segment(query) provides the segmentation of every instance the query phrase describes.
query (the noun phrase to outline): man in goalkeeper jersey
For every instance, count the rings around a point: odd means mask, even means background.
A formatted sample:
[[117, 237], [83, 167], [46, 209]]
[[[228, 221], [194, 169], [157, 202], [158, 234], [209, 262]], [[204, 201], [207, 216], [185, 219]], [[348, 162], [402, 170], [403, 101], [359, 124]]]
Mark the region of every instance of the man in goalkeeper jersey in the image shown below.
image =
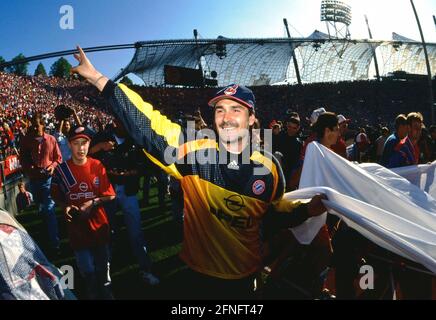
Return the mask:
[[139, 95], [122, 84], [116, 84], [96, 70], [86, 56], [79, 46], [78, 53], [74, 55], [80, 64], [71, 70], [79, 74], [96, 87], [108, 101], [111, 112], [123, 123], [129, 134], [151, 160], [180, 181], [184, 196], [184, 237], [180, 257], [192, 271], [186, 297], [197, 298], [249, 298], [252, 292], [254, 276], [262, 269], [262, 244], [260, 232], [262, 218], [272, 204], [284, 228], [302, 223], [309, 217], [319, 215], [326, 211], [322, 201], [326, 197], [318, 194], [308, 203], [285, 201], [283, 197], [285, 183], [280, 165], [272, 156], [263, 151], [250, 148], [250, 127], [255, 123], [255, 99], [252, 91], [243, 86], [231, 85], [219, 91], [208, 104], [214, 108], [214, 128], [219, 138], [196, 138], [189, 128], [183, 128], [155, 110], [151, 104], [143, 101]]

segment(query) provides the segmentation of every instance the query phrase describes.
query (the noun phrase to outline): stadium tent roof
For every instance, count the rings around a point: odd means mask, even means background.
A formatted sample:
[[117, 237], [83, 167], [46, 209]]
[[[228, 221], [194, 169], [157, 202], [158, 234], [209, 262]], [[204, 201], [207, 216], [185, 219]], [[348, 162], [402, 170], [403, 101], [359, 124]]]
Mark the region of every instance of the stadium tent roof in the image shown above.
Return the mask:
[[[308, 38], [231, 39], [222, 37], [215, 39], [147, 41], [135, 43], [136, 50], [131, 62], [115, 77], [115, 81], [130, 73], [134, 73], [144, 81], [145, 85], [154, 86], [164, 85], [164, 65], [170, 65], [197, 69], [201, 67], [206, 78], [211, 78], [214, 70], [219, 87], [233, 82], [249, 86], [295, 83], [296, 79], [294, 65], [292, 61], [292, 49], [295, 53], [301, 77], [302, 83], [348, 81], [369, 79], [369, 72], [375, 51], [378, 58], [381, 75], [400, 70], [416, 74], [426, 74], [426, 69], [422, 43], [394, 34], [394, 41], [332, 39], [326, 34], [315, 30]], [[427, 44], [433, 74], [436, 74], [436, 44]]]
[[[385, 42], [379, 47], [379, 63], [381, 66], [380, 72], [383, 74], [399, 70], [415, 74], [427, 74], [427, 71], [424, 52], [422, 44], [420, 43], [395, 33], [393, 33], [393, 41]], [[432, 43], [433, 44], [427, 44], [427, 49], [431, 68], [433, 77], [436, 73], [436, 44]]]
[[[361, 80], [368, 79], [368, 74], [369, 68], [373, 55], [373, 51], [381, 42], [357, 41], [350, 41], [335, 39], [329, 39], [327, 34], [316, 31], [308, 38], [317, 40], [302, 43], [295, 50], [302, 81], [307, 83], [314, 82], [333, 82], [349, 80]], [[288, 74], [288, 79], [296, 79], [295, 72], [293, 65]]]

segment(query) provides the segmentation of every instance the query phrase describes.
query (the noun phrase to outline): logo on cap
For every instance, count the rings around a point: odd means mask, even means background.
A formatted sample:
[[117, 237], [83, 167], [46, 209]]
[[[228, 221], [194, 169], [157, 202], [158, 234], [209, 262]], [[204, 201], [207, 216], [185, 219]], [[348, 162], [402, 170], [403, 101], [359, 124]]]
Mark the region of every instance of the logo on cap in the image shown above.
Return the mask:
[[227, 95], [232, 95], [236, 94], [237, 90], [239, 86], [238, 85], [234, 85], [230, 87], [229, 86], [226, 90], [225, 88], [224, 94]]
[[80, 133], [84, 131], [86, 129], [83, 127], [80, 127], [76, 128], [74, 132], [76, 133]]

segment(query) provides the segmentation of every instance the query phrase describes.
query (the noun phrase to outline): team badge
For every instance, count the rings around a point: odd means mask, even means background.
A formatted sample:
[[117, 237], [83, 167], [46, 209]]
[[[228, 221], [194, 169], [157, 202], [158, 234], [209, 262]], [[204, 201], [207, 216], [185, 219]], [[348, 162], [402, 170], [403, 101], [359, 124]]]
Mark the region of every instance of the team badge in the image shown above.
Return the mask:
[[95, 186], [99, 186], [100, 182], [99, 183], [99, 178], [97, 177], [95, 177], [93, 181], [93, 183]]
[[253, 183], [252, 188], [252, 190], [255, 195], [260, 195], [264, 193], [265, 189], [265, 182], [262, 180], [257, 180]]

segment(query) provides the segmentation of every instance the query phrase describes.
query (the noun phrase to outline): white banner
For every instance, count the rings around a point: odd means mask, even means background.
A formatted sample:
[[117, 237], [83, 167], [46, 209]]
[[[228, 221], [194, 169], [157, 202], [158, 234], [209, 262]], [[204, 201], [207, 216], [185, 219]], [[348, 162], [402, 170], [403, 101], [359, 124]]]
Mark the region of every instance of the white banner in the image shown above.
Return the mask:
[[[436, 200], [422, 189], [434, 192], [435, 188], [434, 175], [436, 165], [416, 166], [396, 169], [399, 174], [375, 164], [366, 164], [358, 165], [348, 161], [316, 142], [312, 142], [307, 148], [300, 183], [300, 189], [286, 194], [285, 199], [307, 199], [318, 193], [325, 193], [330, 200], [324, 202], [329, 212], [342, 217], [347, 224], [378, 245], [399, 255], [422, 264], [436, 274]], [[300, 243], [309, 244], [314, 238], [326, 219], [326, 214], [309, 219], [301, 225], [291, 230]], [[403, 173], [409, 180], [398, 175]]]

